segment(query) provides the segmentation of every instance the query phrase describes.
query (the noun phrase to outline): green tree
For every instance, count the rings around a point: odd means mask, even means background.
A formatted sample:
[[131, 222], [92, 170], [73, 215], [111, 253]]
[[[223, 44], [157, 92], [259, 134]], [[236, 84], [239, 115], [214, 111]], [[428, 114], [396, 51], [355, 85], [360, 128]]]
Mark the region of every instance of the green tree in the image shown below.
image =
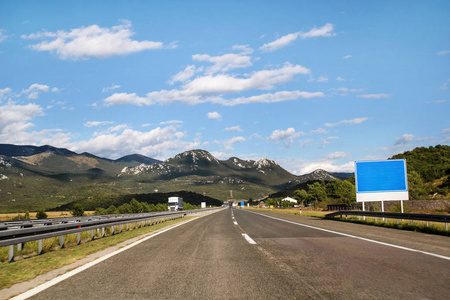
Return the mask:
[[355, 186], [348, 181], [341, 181], [338, 186], [336, 193], [336, 195], [340, 200], [341, 202], [345, 204], [350, 205], [351, 203], [356, 201], [356, 190]]
[[76, 204], [75, 203], [71, 212], [72, 215], [75, 216], [83, 216], [84, 214], [84, 209], [82, 205], [83, 204], [77, 203]]
[[126, 203], [123, 204], [118, 207], [119, 213], [123, 214], [127, 214], [132, 213], [132, 210], [130, 204]]
[[141, 203], [134, 198], [133, 198], [130, 203], [130, 205], [132, 213], [142, 213], [143, 211], [143, 207]]
[[308, 197], [308, 193], [305, 190], [301, 189], [303, 190], [298, 190], [294, 191], [293, 195], [293, 199], [294, 198], [299, 201], [299, 204], [301, 204], [305, 202], [307, 202]]
[[93, 214], [98, 215], [104, 215], [108, 214], [106, 209], [104, 208], [98, 207], [95, 209], [95, 213]]
[[151, 208], [149, 204], [146, 202], [141, 202], [143, 208], [143, 212], [151, 212]]
[[408, 185], [409, 195], [411, 200], [419, 200], [425, 196], [426, 194], [424, 183], [420, 175], [415, 171], [410, 171], [408, 174]]
[[118, 209], [113, 205], [110, 205], [107, 209], [107, 214], [116, 214], [120, 213]]
[[44, 210], [41, 210], [37, 212], [36, 217], [38, 219], [47, 219], [48, 216]]
[[326, 190], [323, 184], [319, 183], [320, 182], [316, 182], [313, 184], [308, 184], [309, 193], [315, 201], [321, 202], [327, 200], [327, 195]]
[[30, 219], [30, 216], [29, 211], [26, 211], [25, 214], [25, 219], [28, 220]]

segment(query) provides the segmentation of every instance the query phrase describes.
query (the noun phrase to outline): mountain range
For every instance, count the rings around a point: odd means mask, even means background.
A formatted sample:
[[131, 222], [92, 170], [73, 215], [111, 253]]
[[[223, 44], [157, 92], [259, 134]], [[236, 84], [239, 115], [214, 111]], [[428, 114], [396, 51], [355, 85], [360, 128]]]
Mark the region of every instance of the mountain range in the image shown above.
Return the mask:
[[226, 160], [219, 160], [205, 150], [190, 150], [163, 161], [136, 154], [130, 155], [114, 160], [99, 157], [86, 152], [79, 154], [66, 149], [49, 146], [22, 146], [7, 144], [0, 144], [0, 211], [8, 211], [48, 209], [83, 199], [88, 199], [98, 195], [116, 195], [158, 192], [189, 191], [200, 193], [221, 200], [233, 198], [240, 199], [252, 198], [257, 199], [297, 184], [313, 180], [330, 180], [336, 178], [345, 179], [353, 174], [347, 173], [329, 173], [323, 170], [317, 170], [307, 175], [297, 176], [288, 172], [272, 160], [263, 158], [257, 161], [240, 159], [234, 156]]

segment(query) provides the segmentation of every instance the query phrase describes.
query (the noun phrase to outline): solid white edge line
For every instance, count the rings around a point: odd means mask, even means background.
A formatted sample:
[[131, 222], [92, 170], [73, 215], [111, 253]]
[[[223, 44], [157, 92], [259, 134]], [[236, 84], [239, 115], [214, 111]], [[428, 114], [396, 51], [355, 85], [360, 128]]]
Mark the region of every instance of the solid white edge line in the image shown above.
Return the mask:
[[242, 236], [246, 239], [249, 244], [256, 244], [256, 242], [245, 233], [242, 233]]
[[195, 218], [178, 224], [176, 224], [151, 235], [133, 243], [113, 252], [86, 264], [66, 273], [55, 278], [36, 287], [29, 290], [10, 299], [11, 300], [21, 300], [26, 299], [39, 293], [50, 287], [83, 271], [99, 263], [104, 261], [109, 258], [129, 249], [143, 242], [159, 235], [167, 231], [195, 220], [197, 220], [200, 218]]
[[404, 250], [421, 253], [427, 255], [447, 260], [450, 260], [450, 257], [445, 256], [420, 250], [405, 247], [387, 243], [374, 240], [357, 236], [352, 235], [339, 232], [307, 225], [294, 222], [262, 214], [254, 212], [249, 212], [269, 218], [289, 223], [296, 225], [305, 227], [331, 233], [361, 240], [387, 246]]

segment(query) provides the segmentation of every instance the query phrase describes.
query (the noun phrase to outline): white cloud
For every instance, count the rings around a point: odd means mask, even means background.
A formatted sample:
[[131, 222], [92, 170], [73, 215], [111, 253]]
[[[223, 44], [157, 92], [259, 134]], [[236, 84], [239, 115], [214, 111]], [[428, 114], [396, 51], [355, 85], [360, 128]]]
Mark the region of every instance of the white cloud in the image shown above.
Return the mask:
[[221, 120], [222, 117], [221, 116], [218, 112], [211, 112], [207, 113], [207, 115], [208, 119], [212, 119]]
[[27, 95], [28, 100], [29, 99], [33, 99], [33, 100], [37, 99], [40, 93], [43, 92], [45, 93], [49, 91], [49, 86], [35, 83], [36, 84], [32, 84], [28, 89], [22, 91], [19, 95]]
[[341, 152], [337, 151], [339, 152], [335, 152], [325, 155], [323, 158], [326, 160], [335, 160], [344, 158], [349, 156], [349, 154], [345, 152]]
[[347, 55], [342, 58], [344, 59], [348, 59], [352, 57], [352, 55]]
[[4, 33], [5, 31], [4, 29], [0, 29], [0, 42], [2, 42], [6, 40], [8, 36]]
[[240, 128], [240, 125], [235, 126], [226, 128], [225, 127], [225, 131], [229, 131], [240, 132], [244, 131]]
[[185, 135], [181, 132], [178, 132], [176, 126], [168, 126], [163, 128], [159, 127], [149, 131], [140, 131], [129, 129], [125, 129], [121, 133], [119, 129], [115, 131], [110, 129], [110, 133], [98, 135], [86, 141], [75, 142], [68, 145], [73, 151], [80, 152], [88, 151], [97, 155], [110, 158], [117, 158], [132, 153], [137, 153], [161, 159], [170, 152], [175, 152], [182, 151], [187, 143], [180, 140]]
[[312, 93], [296, 91], [290, 92], [281, 92], [246, 98], [238, 98], [234, 100], [227, 100], [223, 98], [223, 94], [227, 94], [238, 93], [251, 90], [265, 90], [274, 89], [277, 85], [291, 81], [296, 74], [308, 74], [310, 70], [299, 65], [293, 65], [289, 63], [285, 63], [282, 67], [275, 69], [256, 71], [246, 75], [242, 78], [226, 74], [208, 75], [197, 77], [183, 85], [181, 89], [164, 90], [147, 93], [146, 97], [140, 97], [133, 93], [116, 93], [102, 100], [106, 106], [110, 105], [131, 104], [140, 106], [145, 105], [152, 105], [157, 103], [161, 105], [170, 104], [174, 102], [180, 102], [191, 105], [209, 102], [231, 106], [236, 104], [258, 102], [276, 102], [301, 98], [322, 97], [324, 93]]
[[307, 32], [301, 32], [303, 31], [288, 34], [272, 42], [265, 44], [259, 48], [260, 50], [270, 52], [284, 47], [290, 44], [299, 38], [303, 39], [317, 37], [321, 36], [326, 37], [334, 36], [337, 34], [332, 33], [333, 29], [333, 25], [327, 22], [323, 27], [319, 28], [314, 27], [314, 28]]
[[4, 98], [3, 97], [11, 93], [12, 89], [10, 88], [3, 88], [5, 89], [0, 89], [0, 100]]
[[450, 134], [450, 127], [446, 128], [445, 127], [442, 131], [443, 134]]
[[330, 79], [324, 76], [319, 76], [319, 78], [315, 81], [318, 82], [328, 82], [329, 80]]
[[230, 54], [225, 54], [221, 56], [216, 56], [212, 57], [206, 54], [197, 54], [192, 56], [192, 60], [202, 62], [204, 61], [209, 62], [215, 64], [206, 70], [207, 74], [213, 74], [219, 72], [225, 72], [232, 69], [239, 68], [243, 68], [252, 66], [252, 57], [250, 56], [240, 54], [228, 53]]
[[330, 136], [332, 137], [328, 137], [324, 139], [322, 139], [322, 143], [321, 146], [322, 148], [326, 146], [324, 145], [330, 144], [332, 140], [335, 140], [340, 138], [336, 136]]
[[106, 93], [112, 91], [121, 87], [120, 85], [116, 85], [112, 84], [112, 85], [108, 87], [104, 87], [102, 90], [103, 93]]
[[60, 59], [67, 60], [85, 60], [91, 58], [107, 58], [116, 55], [123, 55], [131, 53], [154, 49], [160, 49], [164, 47], [163, 43], [145, 40], [141, 41], [131, 40], [134, 33], [131, 29], [131, 21], [123, 20], [121, 25], [114, 26], [110, 28], [101, 27], [94, 25], [73, 29], [69, 31], [59, 30], [56, 32], [40, 32], [22, 36], [23, 39], [44, 39], [45, 41], [30, 46], [31, 49], [38, 51], [44, 51], [55, 52]]
[[223, 144], [226, 150], [232, 150], [235, 143], [244, 142], [247, 140], [244, 137], [240, 136], [237, 137], [234, 137], [230, 139], [224, 141]]
[[379, 94], [369, 94], [359, 95], [356, 97], [358, 97], [369, 99], [376, 99], [387, 98], [391, 96], [390, 94], [381, 93]]
[[442, 90], [448, 90], [448, 84], [450, 81], [450, 79], [447, 79], [447, 81], [443, 83], [439, 89]]
[[35, 125], [29, 121], [35, 117], [43, 115], [43, 109], [38, 105], [32, 103], [24, 105], [18, 105], [13, 102], [8, 102], [8, 103], [0, 107], [0, 140], [5, 143], [6, 142], [11, 143], [22, 142], [26, 142], [29, 137], [31, 142], [37, 139], [32, 137], [31, 139], [32, 135], [24, 132]]
[[303, 175], [308, 174], [318, 169], [322, 169], [328, 172], [354, 172], [354, 162], [352, 161], [346, 162], [342, 164], [338, 164], [335, 160], [339, 158], [330, 158], [327, 156], [333, 156], [333, 154], [324, 156], [316, 161], [311, 161], [299, 158], [293, 159], [284, 159], [277, 161], [282, 165], [290, 172], [297, 175]]
[[251, 54], [255, 51], [253, 49], [248, 46], [250, 45], [235, 45], [231, 48], [234, 50], [235, 50], [241, 51], [242, 54]]
[[92, 127], [104, 126], [105, 125], [113, 124], [113, 122], [107, 121], [89, 121], [85, 123], [84, 126], [87, 127], [91, 128]]
[[187, 81], [195, 75], [195, 73], [202, 71], [203, 69], [202, 67], [198, 69], [193, 65], [189, 65], [182, 71], [181, 71], [172, 77], [172, 79], [168, 82], [171, 84], [173, 84], [177, 82], [185, 82]]
[[293, 91], [282, 91], [280, 92], [272, 93], [268, 93], [254, 96], [246, 97], [242, 97], [229, 100], [222, 99], [218, 102], [225, 106], [234, 106], [239, 104], [262, 103], [274, 103], [300, 99], [300, 98], [307, 99], [311, 98], [324, 97], [324, 92], [315, 92]]
[[359, 124], [364, 122], [369, 119], [366, 117], [362, 117], [364, 118], [356, 118], [349, 120], [344, 120], [334, 123], [325, 123], [324, 126], [327, 127], [333, 127], [345, 124], [348, 125], [352, 125]]
[[346, 79], [342, 78], [344, 77], [339, 76], [335, 79], [338, 81], [346, 81]]
[[184, 122], [180, 120], [170, 120], [161, 122], [160, 121], [160, 125], [164, 125], [175, 124], [181, 124]]
[[328, 133], [328, 131], [322, 128], [319, 128], [315, 130], [311, 130], [309, 134], [324, 134]]
[[440, 100], [428, 101], [425, 103], [434, 104], [440, 104], [448, 102], [448, 100], [443, 100], [444, 99]]
[[300, 136], [305, 133], [301, 132], [296, 132], [296, 130], [292, 127], [285, 130], [274, 130], [271, 135], [268, 139], [271, 140], [291, 140]]
[[410, 143], [414, 141], [417, 138], [414, 135], [410, 134], [405, 134], [400, 137], [396, 139], [395, 140], [394, 145], [405, 145]]
[[437, 55], [442, 56], [444, 56], [450, 54], [450, 50], [443, 50], [439, 52], [438, 51]]
[[150, 102], [148, 98], [145, 98], [137, 96], [136, 93], [126, 94], [128, 93], [115, 93], [105, 99], [104, 98], [105, 105], [109, 106], [112, 105], [131, 104], [139, 106], [154, 104]]

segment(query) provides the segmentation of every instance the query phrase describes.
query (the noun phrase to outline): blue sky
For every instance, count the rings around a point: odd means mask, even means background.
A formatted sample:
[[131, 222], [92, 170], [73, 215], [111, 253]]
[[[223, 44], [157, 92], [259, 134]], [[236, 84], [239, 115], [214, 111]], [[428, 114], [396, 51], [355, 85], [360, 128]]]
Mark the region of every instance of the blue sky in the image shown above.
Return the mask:
[[383, 159], [416, 147], [450, 143], [450, 1], [219, 1], [72, 1], [0, 1], [0, 143], [39, 145], [47, 144], [115, 159], [128, 154], [137, 153], [164, 160], [186, 150], [205, 149], [221, 160], [234, 156], [255, 160], [265, 157], [274, 160], [293, 174], [304, 174], [320, 168], [330, 171], [353, 171], [353, 161]]

